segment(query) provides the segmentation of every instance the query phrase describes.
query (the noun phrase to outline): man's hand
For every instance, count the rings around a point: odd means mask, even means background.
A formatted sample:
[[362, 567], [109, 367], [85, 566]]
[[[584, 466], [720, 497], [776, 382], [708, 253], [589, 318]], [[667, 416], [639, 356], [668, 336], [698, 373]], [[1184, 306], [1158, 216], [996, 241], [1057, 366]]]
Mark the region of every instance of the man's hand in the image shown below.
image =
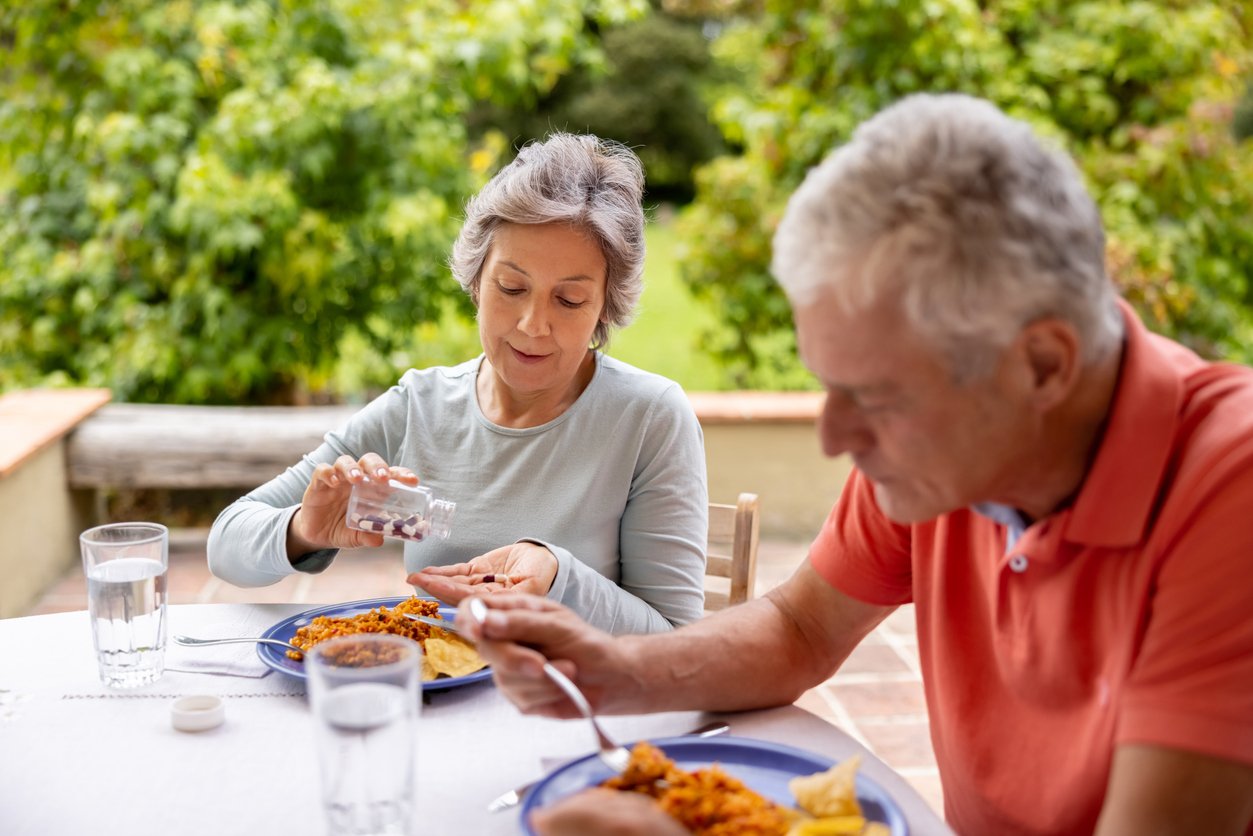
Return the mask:
[[287, 550], [290, 560], [320, 549], [339, 548], [377, 547], [383, 544], [383, 535], [348, 528], [345, 519], [349, 496], [354, 485], [375, 482], [385, 483], [391, 479], [413, 487], [418, 484], [418, 476], [407, 468], [390, 466], [376, 453], [367, 453], [358, 460], [346, 455], [340, 457], [332, 464], [321, 463], [315, 468], [298, 509], [288, 527]]
[[544, 809], [537, 810], [531, 814], [530, 824], [542, 836], [687, 836], [688, 831], [663, 811], [653, 799], [637, 794], [597, 788], [580, 793]]
[[631, 674], [626, 648], [649, 637], [615, 638], [586, 624], [568, 608], [539, 596], [505, 593], [474, 597], [488, 606], [487, 621], [479, 626], [464, 600], [457, 611], [457, 623], [478, 645], [479, 652], [491, 666], [498, 687], [522, 712], [557, 718], [573, 718], [581, 716], [562, 691], [549, 680], [542, 668], [548, 660], [577, 684], [596, 711], [632, 711], [638, 687]]
[[455, 605], [472, 594], [508, 589], [542, 596], [548, 593], [556, 576], [558, 568], [557, 558], [546, 548], [530, 542], [521, 542], [495, 549], [464, 563], [445, 566], [431, 566], [409, 576], [406, 582], [420, 587], [445, 602]]

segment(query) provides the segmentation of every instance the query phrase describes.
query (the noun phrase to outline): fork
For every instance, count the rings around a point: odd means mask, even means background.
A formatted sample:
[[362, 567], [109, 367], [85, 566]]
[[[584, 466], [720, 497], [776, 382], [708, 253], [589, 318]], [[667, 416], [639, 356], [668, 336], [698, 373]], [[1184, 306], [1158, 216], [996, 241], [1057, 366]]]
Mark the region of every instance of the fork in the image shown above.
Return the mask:
[[[590, 705], [584, 695], [574, 683], [549, 662], [543, 664], [543, 671], [554, 684], [558, 686], [587, 720], [591, 723], [598, 741], [598, 755], [601, 761], [615, 773], [620, 774], [625, 770], [630, 760], [630, 752], [606, 733], [598, 722]], [[481, 599], [475, 598], [470, 600], [468, 607], [472, 618], [482, 626], [487, 616], [487, 608]]]
[[175, 643], [186, 646], [206, 646], [237, 643], [251, 643], [275, 645], [303, 654], [304, 650], [286, 641], [276, 639], [247, 637], [207, 639], [196, 638], [180, 635], [171, 636]]
[[622, 773], [626, 768], [630, 760], [630, 752], [606, 733], [598, 722], [586, 698], [573, 682], [550, 663], [546, 662], [543, 667], [545, 673], [553, 683], [559, 687], [587, 720], [591, 723], [597, 738], [599, 750], [598, 755], [601, 761], [616, 773]]

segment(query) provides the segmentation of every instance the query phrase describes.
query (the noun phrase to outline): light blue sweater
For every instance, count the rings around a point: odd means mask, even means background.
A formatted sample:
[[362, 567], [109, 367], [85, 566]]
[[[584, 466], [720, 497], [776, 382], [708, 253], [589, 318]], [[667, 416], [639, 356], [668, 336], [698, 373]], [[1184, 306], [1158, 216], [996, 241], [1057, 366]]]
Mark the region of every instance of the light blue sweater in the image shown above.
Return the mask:
[[598, 353], [596, 370], [587, 388], [566, 412], [544, 425], [519, 430], [490, 423], [478, 405], [474, 383], [483, 357], [456, 366], [407, 371], [398, 384], [362, 409], [297, 465], [228, 506], [215, 521], [207, 544], [212, 574], [240, 587], [269, 585], [297, 571], [322, 571], [336, 556], [334, 549], [314, 553], [292, 564], [286, 553], [286, 532], [316, 464], [375, 451], [390, 464], [411, 468], [436, 497], [457, 503], [450, 539], [404, 543], [404, 571], [463, 562], [498, 547], [522, 540], [540, 541], [556, 555], [560, 567], [548, 596], [569, 606], [594, 625], [615, 633], [658, 632], [695, 620], [703, 613], [704, 548], [707, 529], [707, 489], [701, 428], [687, 398], [676, 383]]

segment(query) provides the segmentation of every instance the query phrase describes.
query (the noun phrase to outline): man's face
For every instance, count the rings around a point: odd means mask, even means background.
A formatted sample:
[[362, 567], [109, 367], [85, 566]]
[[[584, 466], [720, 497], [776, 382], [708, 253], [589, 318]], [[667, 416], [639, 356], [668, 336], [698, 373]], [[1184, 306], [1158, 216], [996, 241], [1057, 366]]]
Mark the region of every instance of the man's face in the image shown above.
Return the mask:
[[1010, 501], [1018, 468], [1038, 439], [1039, 423], [1006, 369], [1011, 353], [1005, 353], [990, 374], [970, 381], [956, 381], [946, 356], [909, 325], [893, 297], [881, 300], [867, 310], [850, 313], [827, 296], [794, 312], [801, 358], [824, 386], [827, 396], [819, 427], [824, 452], [831, 457], [846, 452], [874, 485], [876, 501], [887, 516], [900, 523], [920, 522], [983, 501]]

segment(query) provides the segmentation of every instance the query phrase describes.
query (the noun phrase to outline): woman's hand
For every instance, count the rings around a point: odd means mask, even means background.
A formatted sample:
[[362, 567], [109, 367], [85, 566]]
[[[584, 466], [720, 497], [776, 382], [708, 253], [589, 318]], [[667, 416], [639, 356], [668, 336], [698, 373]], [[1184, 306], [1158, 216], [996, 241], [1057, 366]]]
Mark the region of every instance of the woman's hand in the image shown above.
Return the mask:
[[378, 547], [384, 542], [380, 533], [358, 531], [347, 527], [345, 520], [348, 501], [353, 485], [369, 482], [385, 482], [390, 479], [412, 486], [418, 485], [418, 476], [407, 468], [390, 466], [376, 453], [367, 453], [358, 460], [346, 455], [340, 457], [332, 464], [319, 464], [314, 470], [300, 506], [288, 526], [287, 549], [289, 558], [294, 559], [319, 549], [338, 548]]
[[532, 813], [530, 822], [535, 831], [543, 836], [642, 836], [685, 836], [690, 832], [664, 812], [653, 799], [639, 794], [598, 788], [576, 794], [547, 808], [539, 809]]
[[456, 604], [472, 594], [508, 589], [527, 592], [542, 596], [547, 594], [556, 576], [558, 568], [557, 558], [545, 547], [529, 542], [521, 542], [495, 549], [464, 563], [445, 566], [431, 566], [409, 576], [406, 582], [418, 586], [449, 604]]

